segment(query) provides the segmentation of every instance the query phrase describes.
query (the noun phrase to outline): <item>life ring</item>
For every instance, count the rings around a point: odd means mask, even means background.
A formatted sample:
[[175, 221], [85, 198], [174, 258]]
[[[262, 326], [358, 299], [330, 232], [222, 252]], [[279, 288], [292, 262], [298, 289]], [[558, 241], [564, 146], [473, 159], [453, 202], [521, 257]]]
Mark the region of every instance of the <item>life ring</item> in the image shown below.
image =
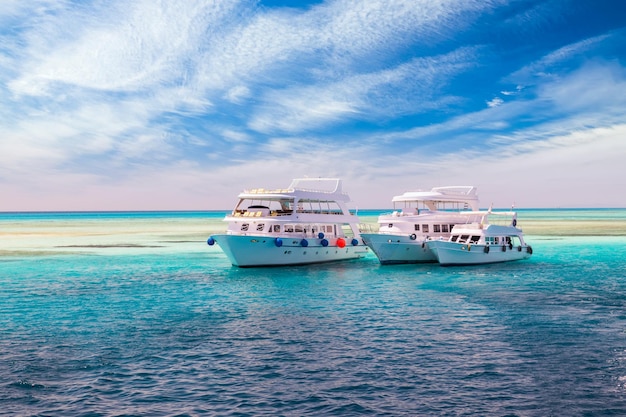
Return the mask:
[[344, 248], [346, 245], [346, 243], [344, 239], [342, 238], [338, 238], [336, 242], [337, 247], [342, 248]]
[[416, 236], [417, 238], [416, 234], [412, 234], [409, 236], [411, 240], [416, 240]]
[[485, 246], [484, 249], [484, 253], [489, 253], [490, 249], [490, 248], [489, 246]]

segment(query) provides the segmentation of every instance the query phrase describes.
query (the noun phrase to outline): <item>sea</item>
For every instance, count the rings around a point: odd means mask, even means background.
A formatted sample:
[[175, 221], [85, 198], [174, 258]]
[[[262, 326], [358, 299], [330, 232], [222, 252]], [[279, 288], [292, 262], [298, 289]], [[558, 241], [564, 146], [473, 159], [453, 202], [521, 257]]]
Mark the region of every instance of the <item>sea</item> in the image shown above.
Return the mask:
[[[626, 416], [626, 209], [519, 209], [518, 222], [534, 252], [529, 260], [472, 267], [442, 267], [436, 264], [381, 266], [374, 254], [352, 261], [295, 267], [239, 268], [232, 266], [218, 247], [205, 244], [209, 235], [225, 230], [224, 212], [144, 212], [0, 213], [0, 415], [21, 416]], [[374, 223], [381, 211], [367, 210], [358, 213], [364, 223]]]

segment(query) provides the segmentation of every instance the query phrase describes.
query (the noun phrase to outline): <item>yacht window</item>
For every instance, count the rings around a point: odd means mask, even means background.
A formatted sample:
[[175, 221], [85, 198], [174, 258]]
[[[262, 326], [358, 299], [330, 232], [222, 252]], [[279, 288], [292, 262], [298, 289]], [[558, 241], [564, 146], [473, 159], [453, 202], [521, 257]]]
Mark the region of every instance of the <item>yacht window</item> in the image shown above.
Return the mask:
[[303, 227], [300, 225], [296, 225], [295, 228], [295, 232], [298, 233], [302, 233], [303, 231]]
[[415, 231], [419, 231], [420, 230], [420, 226], [419, 224], [415, 224], [414, 227]]
[[256, 228], [257, 231], [263, 231], [264, 227], [264, 223], [259, 223]]
[[281, 232], [280, 231], [280, 225], [276, 224], [278, 225], [273, 225], [273, 231], [277, 233]]
[[471, 239], [471, 243], [478, 243], [478, 242], [480, 238], [480, 236], [472, 236]]
[[469, 235], [461, 235], [459, 241], [459, 243], [466, 243], [469, 237]]
[[446, 224], [442, 225], [441, 226], [442, 230], [440, 230], [444, 233], [448, 233], [449, 232], [448, 225]]
[[293, 231], [293, 225], [285, 225], [285, 227], [284, 231], [287, 233], [292, 233]]
[[424, 233], [428, 233], [429, 231], [429, 225], [427, 224], [423, 224], [422, 227], [422, 232]]
[[333, 231], [332, 225], [327, 225], [326, 227], [325, 225], [326, 233], [332, 233]]
[[451, 237], [451, 241], [453, 242], [456, 242], [458, 238], [458, 235], [454, 235]]
[[440, 233], [441, 231], [440, 225], [436, 224], [437, 225], [433, 225], [433, 232], [436, 233]]
[[247, 231], [249, 227], [249, 224], [247, 223], [243, 223], [241, 227], [241, 231]]
[[495, 237], [493, 238], [495, 243], [495, 244], [499, 244], [499, 237]]
[[450, 224], [449, 227], [450, 232], [452, 232], [454, 225], [455, 224]]

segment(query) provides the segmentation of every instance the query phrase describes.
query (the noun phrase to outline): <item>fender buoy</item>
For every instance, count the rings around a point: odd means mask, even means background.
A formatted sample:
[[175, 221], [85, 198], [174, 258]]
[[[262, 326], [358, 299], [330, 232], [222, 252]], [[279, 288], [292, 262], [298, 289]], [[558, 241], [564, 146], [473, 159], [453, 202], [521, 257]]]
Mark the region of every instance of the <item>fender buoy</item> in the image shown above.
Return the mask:
[[207, 241], [207, 243], [210, 247], [211, 246], [215, 244], [215, 241], [213, 237], [209, 237]]
[[510, 250], [514, 249], [513, 248], [513, 244], [512, 243], [508, 243], [510, 244], [508, 245]]
[[412, 234], [409, 236], [411, 240], [416, 240], [416, 234]]
[[346, 245], [346, 243], [344, 239], [342, 238], [338, 238], [336, 242], [337, 247], [342, 248], [344, 248]]
[[322, 243], [320, 244], [324, 247], [327, 247], [329, 243], [328, 240], [327, 240], [323, 238], [320, 243]]
[[490, 248], [489, 246], [485, 246], [484, 249], [484, 253], [489, 253], [490, 249]]
[[357, 246], [359, 242], [358, 241], [356, 238], [353, 238], [351, 242], [351, 243], [353, 246]]
[[320, 232], [318, 234], [318, 238], [321, 239], [325, 238], [324, 237], [324, 233]]
[[527, 246], [527, 253], [531, 254], [532, 256], [533, 251], [531, 246]]
[[274, 242], [276, 247], [281, 247], [283, 244], [283, 242], [281, 238], [276, 238]]
[[502, 247], [502, 251], [505, 252], [506, 252], [506, 246], [503, 245]]
[[517, 224], [517, 220], [515, 219], [513, 219], [512, 224], [515, 228]]
[[521, 252], [522, 250], [522, 246], [518, 246], [518, 252]]
[[300, 243], [302, 245], [300, 246], [306, 247], [308, 246], [308, 242], [307, 240], [303, 238]]

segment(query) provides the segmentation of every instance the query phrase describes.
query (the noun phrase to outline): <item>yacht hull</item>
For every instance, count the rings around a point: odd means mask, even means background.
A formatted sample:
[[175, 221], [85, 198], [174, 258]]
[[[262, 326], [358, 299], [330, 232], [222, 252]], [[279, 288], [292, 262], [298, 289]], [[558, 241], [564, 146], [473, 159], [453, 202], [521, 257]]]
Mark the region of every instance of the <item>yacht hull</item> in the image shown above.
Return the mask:
[[369, 246], [379, 259], [380, 263], [384, 265], [389, 264], [424, 263], [429, 263], [438, 262], [434, 253], [426, 244], [423, 240], [413, 240], [408, 236], [388, 234], [368, 233], [360, 234], [365, 243]]
[[[328, 246], [322, 246], [322, 239], [304, 239], [289, 237], [280, 237], [245, 235], [234, 235], [223, 234], [211, 236], [220, 247], [234, 266], [243, 267], [298, 265], [322, 263], [354, 259], [365, 257], [369, 252], [368, 248], [359, 240], [357, 245], [352, 245], [349, 238], [344, 248], [337, 246], [337, 239], [327, 239]], [[305, 247], [302, 240], [306, 241]]]
[[491, 246], [479, 245], [463, 244], [447, 241], [429, 241], [426, 245], [431, 249], [442, 266], [461, 265], [470, 265], [496, 263], [520, 260], [530, 258], [532, 251], [529, 246], [507, 246], [489, 245]]

